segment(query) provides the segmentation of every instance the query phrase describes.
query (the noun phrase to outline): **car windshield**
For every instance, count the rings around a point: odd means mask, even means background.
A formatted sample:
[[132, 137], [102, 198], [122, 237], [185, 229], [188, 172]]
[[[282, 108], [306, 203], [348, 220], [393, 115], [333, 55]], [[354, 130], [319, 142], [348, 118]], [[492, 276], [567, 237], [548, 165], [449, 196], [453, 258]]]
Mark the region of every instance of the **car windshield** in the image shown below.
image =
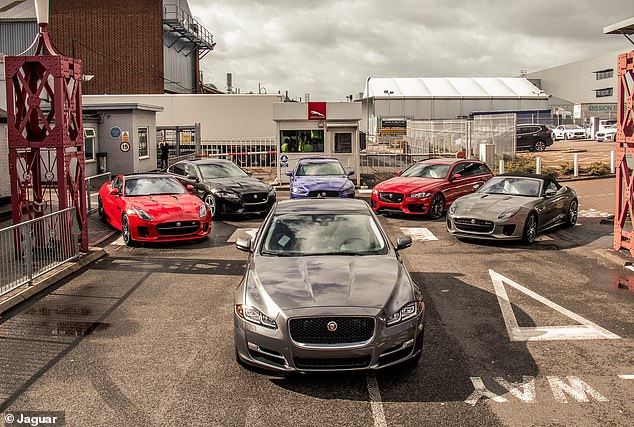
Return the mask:
[[206, 164], [197, 164], [202, 174], [203, 178], [225, 178], [244, 177], [248, 177], [247, 173], [243, 170], [233, 163], [227, 162], [228, 163]]
[[337, 175], [345, 175], [345, 171], [339, 162], [316, 162], [314, 163], [301, 163], [297, 169], [296, 176], [314, 176]]
[[584, 129], [579, 126], [580, 125], [574, 124], [565, 124], [567, 125], [563, 125], [565, 129]]
[[275, 216], [266, 231], [263, 238], [262, 255], [284, 256], [349, 255], [375, 255], [387, 253], [388, 247], [373, 217], [368, 214], [344, 213], [303, 213], [301, 214], [286, 214]]
[[187, 192], [185, 188], [175, 179], [170, 177], [140, 177], [138, 178], [126, 178], [124, 194], [129, 197], [142, 196], [172, 194], [183, 194]]
[[416, 163], [403, 172], [400, 176], [411, 177], [418, 177], [440, 179], [444, 179], [447, 175], [451, 166], [447, 164], [429, 163]]
[[541, 181], [537, 179], [518, 177], [494, 177], [487, 181], [478, 191], [479, 193], [512, 195], [536, 197], [540, 195], [540, 189]]

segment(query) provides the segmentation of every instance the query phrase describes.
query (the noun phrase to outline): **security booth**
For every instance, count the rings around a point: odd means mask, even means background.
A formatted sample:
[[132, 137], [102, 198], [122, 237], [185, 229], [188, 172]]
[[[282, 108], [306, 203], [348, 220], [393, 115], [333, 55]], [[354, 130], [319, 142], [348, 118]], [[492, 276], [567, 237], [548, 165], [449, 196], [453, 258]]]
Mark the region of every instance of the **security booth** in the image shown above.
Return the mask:
[[346, 170], [354, 169], [354, 173], [351, 177], [356, 184], [360, 186], [359, 129], [359, 123], [361, 119], [361, 104], [357, 102], [282, 102], [273, 104], [273, 116], [277, 129], [277, 175], [279, 183], [288, 183], [290, 179], [284, 172], [293, 169], [299, 159], [309, 157], [326, 157], [337, 158]]

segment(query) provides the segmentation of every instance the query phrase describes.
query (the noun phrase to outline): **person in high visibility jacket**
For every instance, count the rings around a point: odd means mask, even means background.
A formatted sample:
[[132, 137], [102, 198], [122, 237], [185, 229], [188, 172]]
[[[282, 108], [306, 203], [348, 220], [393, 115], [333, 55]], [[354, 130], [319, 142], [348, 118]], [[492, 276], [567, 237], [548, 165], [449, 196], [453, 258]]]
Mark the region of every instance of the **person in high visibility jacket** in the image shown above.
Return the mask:
[[311, 152], [312, 150], [312, 141], [310, 138], [301, 144], [300, 149], [301, 152]]
[[288, 138], [285, 138], [284, 141], [281, 146], [281, 152], [285, 153], [288, 152], [289, 146], [289, 142]]

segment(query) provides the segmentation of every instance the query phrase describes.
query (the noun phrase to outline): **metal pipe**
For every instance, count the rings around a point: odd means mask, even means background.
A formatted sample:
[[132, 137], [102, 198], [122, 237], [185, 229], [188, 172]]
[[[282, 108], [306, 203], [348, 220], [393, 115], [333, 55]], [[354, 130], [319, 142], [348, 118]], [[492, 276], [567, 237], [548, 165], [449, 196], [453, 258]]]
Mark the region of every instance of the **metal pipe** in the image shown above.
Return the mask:
[[573, 175], [574, 177], [578, 177], [579, 172], [578, 155], [579, 154], [574, 154], [573, 157], [574, 171]]
[[541, 164], [542, 158], [538, 156], [535, 160], [536, 160], [536, 174], [541, 174], [542, 166]]
[[498, 172], [499, 174], [503, 174], [504, 172], [504, 165], [505, 167], [504, 160], [502, 159], [499, 160], [499, 165]]

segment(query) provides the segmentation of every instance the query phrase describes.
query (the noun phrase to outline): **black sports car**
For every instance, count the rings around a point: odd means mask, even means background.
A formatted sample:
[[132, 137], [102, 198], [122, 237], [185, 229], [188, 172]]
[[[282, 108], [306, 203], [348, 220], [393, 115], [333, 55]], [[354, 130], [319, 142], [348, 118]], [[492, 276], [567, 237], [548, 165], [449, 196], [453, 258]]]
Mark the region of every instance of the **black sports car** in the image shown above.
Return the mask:
[[229, 160], [217, 159], [202, 159], [198, 160], [187, 160], [176, 163], [168, 168], [167, 172], [177, 177], [183, 184], [194, 186], [197, 195], [206, 202], [210, 209], [213, 219], [222, 214], [267, 213], [276, 201], [276, 193], [273, 187], [253, 177]]

